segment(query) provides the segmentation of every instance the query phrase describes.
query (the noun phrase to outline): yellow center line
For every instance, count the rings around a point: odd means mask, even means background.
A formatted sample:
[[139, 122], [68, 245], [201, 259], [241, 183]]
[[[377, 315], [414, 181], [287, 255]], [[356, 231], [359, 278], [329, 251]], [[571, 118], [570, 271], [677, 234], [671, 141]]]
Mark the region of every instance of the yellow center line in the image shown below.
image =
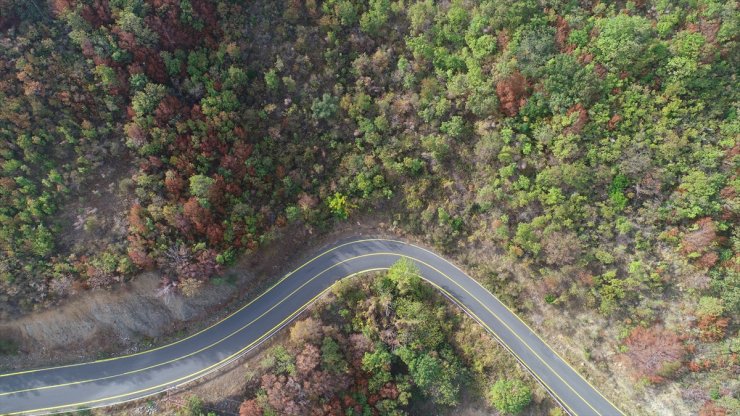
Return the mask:
[[86, 362], [28, 370], [4, 374], [0, 374], [0, 378], [38, 372], [98, 363], [114, 361], [150, 353], [176, 345], [192, 338], [211, 329], [217, 325], [237, 314], [261, 298], [282, 282], [317, 259], [336, 250], [351, 244], [374, 241], [382, 241], [382, 239], [363, 239], [361, 240], [354, 240], [337, 246], [327, 250], [315, 256], [284, 276], [262, 293], [252, 300], [223, 319], [197, 332], [186, 337], [168, 344], [157, 347], [144, 351], [120, 356]]
[[[133, 373], [163, 365], [188, 357], [213, 346], [241, 331], [259, 319], [289, 298], [306, 285], [327, 271], [341, 264], [360, 258], [371, 256], [386, 255], [409, 258], [434, 270], [468, 294], [487, 310], [496, 320], [502, 324], [515, 336], [548, 368], [581, 399], [598, 414], [596, 410], [569, 384], [505, 322], [494, 313], [479, 299], [443, 272], [423, 261], [407, 255], [387, 252], [378, 252], [352, 257], [335, 264], [324, 270], [307, 281], [269, 309], [246, 325], [218, 341], [200, 350], [182, 357], [149, 367], [113, 376], [38, 388], [0, 394], [0, 396], [19, 392], [44, 389], [105, 379]], [[329, 290], [335, 284], [333, 283], [275, 326], [247, 346], [223, 360], [197, 372], [163, 384], [132, 392], [104, 398], [78, 403], [33, 410], [30, 412], [35, 412], [74, 407], [109, 400], [135, 395], [177, 383], [186, 379], [193, 380], [203, 373], [231, 360], [265, 339], [298, 314], [307, 306]], [[292, 275], [320, 257], [348, 245], [364, 242], [376, 241], [397, 243], [407, 245], [429, 253], [451, 265], [476, 284], [484, 291], [490, 294], [487, 290], [454, 265], [437, 254], [418, 246], [395, 240], [379, 239], [365, 239], [352, 241], [327, 250], [308, 261], [283, 277], [256, 298], [224, 319], [228, 319], [269, 293], [278, 285]], [[544, 380], [538, 375], [512, 350], [501, 339], [492, 328], [485, 324], [479, 316], [463, 305], [445, 289], [421, 276], [425, 280], [444, 293], [464, 310], [475, 317], [477, 321], [502, 342], [512, 354], [516, 356], [525, 367], [572, 412], [570, 408]], [[177, 344], [193, 337], [223, 322], [223, 320], [188, 337], [173, 343], [150, 350], [130, 355], [95, 361], [91, 363], [110, 361], [155, 351]], [[90, 363], [81, 363], [64, 366], [0, 375], [2, 377], [52, 369], [83, 365]], [[545, 346], [549, 347], [529, 326], [503, 303], [499, 302], [534, 334]], [[371, 271], [386, 270], [388, 267], [369, 269], [354, 273], [344, 278]], [[575, 370], [553, 350], [558, 357], [579, 376], [581, 375]], [[588, 381], [584, 379], [594, 390], [606, 400]], [[10, 413], [19, 414], [29, 411]]]
[[433, 282], [421, 276], [426, 281], [431, 285], [442, 292], [444, 295], [482, 326], [511, 354], [527, 369], [530, 374], [556, 398], [559, 403], [564, 406], [571, 415], [577, 415], [566, 402], [535, 372], [523, 361], [519, 355], [514, 352], [508, 344], [472, 310], [462, 303], [449, 292], [447, 290]]
[[195, 351], [173, 359], [146, 367], [121, 373], [108, 376], [71, 382], [53, 385], [42, 386], [7, 392], [0, 393], [0, 397], [15, 394], [32, 391], [37, 391], [63, 387], [80, 384], [105, 380], [137, 373], [169, 364], [192, 356], [204, 351], [217, 345], [247, 328], [283, 303], [297, 292], [323, 274], [328, 271], [340, 265], [355, 259], [373, 255], [375, 254], [366, 254], [346, 259], [332, 265], [309, 279], [257, 317], [238, 329], [224, 337], [214, 342]]
[[[253, 346], [274, 333], [275, 329], [280, 327], [293, 319], [302, 312], [305, 308], [332, 288], [334, 285], [332, 284], [304, 304], [294, 312], [261, 336], [256, 340], [230, 356], [210, 366], [186, 376], [162, 384], [131, 392], [88, 401], [81, 402], [22, 411], [10, 413], [7, 415], [19, 415], [24, 413], [45, 412], [61, 409], [79, 407], [94, 403], [131, 396], [169, 386], [176, 386], [186, 380], [191, 381], [200, 375], [223, 364], [231, 361], [248, 350]], [[383, 270], [387, 270], [387, 268], [372, 268], [353, 273], [344, 277], [345, 279], [359, 274]], [[107, 404], [106, 406], [121, 403], [125, 401]], [[134, 398], [135, 399], [148, 396], [147, 395]]]
[[467, 277], [482, 290], [488, 293], [492, 296], [514, 316], [517, 320], [528, 328], [532, 334], [533, 334], [547, 347], [567, 366], [578, 375], [602, 398], [614, 407], [618, 411], [623, 414], [616, 405], [607, 398], [584, 377], [565, 360], [560, 354], [538, 335], [536, 331], [533, 329], [503, 302], [502, 302], [494, 295], [484, 287], [476, 280], [471, 277], [453, 263], [433, 252], [424, 248], [413, 244], [395, 240], [386, 239], [385, 241], [393, 242], [410, 246], [428, 253], [450, 265], [462, 274]]
[[[425, 262], [409, 256], [401, 255], [402, 256], [418, 262], [430, 268], [438, 273], [449, 281], [457, 286], [474, 299], [484, 308], [499, 322], [504, 326], [525, 346], [560, 380], [572, 391], [589, 407], [596, 412], [598, 416], [602, 415], [565, 380], [525, 341], [504, 321], [478, 298], [446, 274]], [[555, 391], [546, 383], [544, 384], [552, 391]], [[515, 355], [521, 359], [518, 354], [512, 351]], [[485, 323], [482, 324], [487, 327]], [[525, 364], [525, 366], [530, 367]]]

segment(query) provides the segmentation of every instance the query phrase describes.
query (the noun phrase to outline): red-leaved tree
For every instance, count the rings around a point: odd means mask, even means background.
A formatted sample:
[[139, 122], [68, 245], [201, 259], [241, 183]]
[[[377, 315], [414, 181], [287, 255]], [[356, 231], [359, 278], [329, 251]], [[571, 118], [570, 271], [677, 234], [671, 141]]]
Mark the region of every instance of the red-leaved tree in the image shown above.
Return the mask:
[[257, 403], [255, 399], [250, 399], [252, 400], [247, 400], [242, 403], [239, 409], [239, 416], [262, 416], [263, 412], [261, 408]]
[[686, 350], [678, 335], [659, 326], [648, 328], [639, 326], [633, 329], [626, 341], [628, 349], [625, 355], [635, 377], [640, 378], [646, 378], [653, 383], [659, 383], [663, 381], [679, 368], [686, 353]]
[[518, 114], [520, 108], [526, 102], [528, 83], [524, 76], [518, 72], [514, 73], [498, 82], [496, 86], [496, 91], [499, 101], [501, 111], [507, 116], [512, 117]]

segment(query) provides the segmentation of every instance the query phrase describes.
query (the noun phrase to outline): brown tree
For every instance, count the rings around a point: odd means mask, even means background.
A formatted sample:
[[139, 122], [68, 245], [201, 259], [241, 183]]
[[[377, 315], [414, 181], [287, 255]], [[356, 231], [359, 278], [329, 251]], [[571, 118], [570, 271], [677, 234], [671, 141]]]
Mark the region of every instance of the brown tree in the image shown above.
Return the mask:
[[189, 247], [181, 244], [169, 248], [159, 260], [159, 265], [164, 271], [178, 280], [183, 281], [188, 279], [205, 280], [220, 270], [216, 260], [217, 253], [213, 250], [207, 249], [198, 251], [194, 254]]
[[725, 308], [721, 299], [707, 296], [701, 298], [696, 313], [698, 320], [698, 327], [700, 331], [700, 336], [702, 341], [709, 342], [719, 341], [725, 337], [727, 326], [728, 328], [730, 319], [724, 316]]
[[254, 399], [250, 400], [245, 400], [241, 405], [239, 409], [239, 416], [263, 416], [263, 411]]
[[373, 350], [373, 344], [371, 340], [367, 338], [364, 334], [360, 333], [355, 333], [349, 336], [349, 347], [351, 352], [352, 358], [352, 363], [351, 363], [354, 368], [361, 368], [362, 364], [362, 359], [365, 353], [369, 352]]
[[694, 252], [703, 252], [717, 240], [716, 227], [711, 218], [706, 217], [700, 219], [696, 222], [697, 230], [686, 234], [682, 241], [682, 253], [687, 254]]
[[546, 262], [551, 265], [562, 265], [571, 264], [578, 259], [582, 250], [581, 243], [576, 234], [572, 232], [554, 232], [544, 239], [543, 246]]
[[713, 342], [718, 341], [724, 338], [729, 324], [729, 319], [727, 318], [709, 315], [701, 316], [698, 326], [701, 332], [701, 340], [707, 342]]
[[144, 209], [138, 203], [134, 203], [131, 207], [129, 211], [128, 220], [130, 227], [131, 232], [139, 234], [143, 234], [147, 232], [147, 228], [145, 223], [142, 217], [144, 213]]
[[322, 338], [322, 321], [309, 317], [306, 319], [296, 322], [291, 329], [290, 334], [291, 341], [296, 345], [300, 345], [305, 342], [316, 343]]
[[699, 416], [724, 416], [728, 414], [727, 409], [723, 408], [708, 400], [703, 405], [699, 412]]
[[158, 105], [154, 113], [156, 120], [161, 124], [165, 124], [171, 120], [175, 116], [179, 115], [182, 111], [182, 105], [179, 100], [175, 97], [171, 95], [167, 95]]
[[314, 370], [320, 362], [321, 355], [319, 349], [312, 344], [306, 343], [303, 349], [296, 357], [296, 368], [299, 375], [304, 376]]
[[677, 369], [686, 354], [686, 350], [678, 335], [659, 326], [648, 328], [639, 326], [633, 329], [626, 341], [628, 349], [625, 355], [635, 377], [640, 378], [647, 378], [650, 382], [659, 383], [665, 380], [671, 373]]
[[153, 267], [155, 263], [152, 258], [148, 255], [147, 251], [143, 246], [140, 239], [132, 239], [130, 235], [129, 240], [129, 246], [127, 250], [129, 257], [135, 265], [143, 269], [149, 269]]
[[577, 134], [581, 132], [581, 131], [588, 121], [588, 113], [586, 109], [578, 102], [577, 104], [573, 106], [567, 111], [567, 115], [570, 116], [575, 113], [577, 113], [573, 124], [565, 129], [563, 133], [570, 134]]
[[613, 131], [616, 128], [618, 124], [623, 118], [622, 116], [618, 114], [614, 114], [610, 119], [607, 124], [607, 130]]
[[223, 227], [218, 224], [210, 224], [207, 228], [206, 232], [206, 236], [208, 240], [211, 245], [216, 246], [223, 242], [224, 236], [224, 232]]
[[561, 16], [557, 16], [555, 23], [556, 31], [555, 38], [555, 42], [558, 49], [563, 52], [571, 52], [574, 48], [570, 44], [569, 46], [567, 41], [571, 30], [566, 20]]
[[71, 9], [73, 1], [71, 0], [52, 0], [50, 3], [52, 11], [57, 16], [61, 16]]
[[204, 233], [211, 222], [210, 214], [199, 202], [196, 197], [191, 197], [183, 206], [183, 213], [188, 220], [193, 223], [196, 229], [199, 233]]
[[173, 170], [168, 170], [165, 174], [165, 179], [164, 181], [166, 189], [175, 200], [179, 198], [182, 192], [185, 187], [185, 181], [178, 173]]
[[273, 374], [266, 374], [262, 376], [262, 387], [267, 394], [268, 402], [273, 409], [279, 414], [294, 416], [305, 414], [307, 410], [307, 402], [304, 397], [303, 390], [300, 384], [295, 379], [283, 375], [277, 376]]
[[524, 76], [518, 72], [514, 73], [498, 82], [496, 86], [496, 92], [499, 99], [500, 110], [507, 116], [512, 117], [518, 114], [520, 108], [526, 102], [528, 83]]

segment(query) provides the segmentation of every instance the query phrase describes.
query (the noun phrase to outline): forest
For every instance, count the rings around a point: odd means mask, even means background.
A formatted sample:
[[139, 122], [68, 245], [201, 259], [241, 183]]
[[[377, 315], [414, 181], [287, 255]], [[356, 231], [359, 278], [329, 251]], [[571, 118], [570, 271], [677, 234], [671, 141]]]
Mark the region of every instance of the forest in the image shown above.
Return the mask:
[[[324, 231], [368, 213], [383, 214], [393, 226], [460, 260], [475, 278], [542, 331], [577, 335], [582, 357], [594, 374], [615, 374], [629, 381], [611, 393], [646, 407], [656, 394], [692, 413], [719, 415], [739, 413], [740, 281], [737, 222], [738, 204], [738, 6], [735, 0], [642, 0], [609, 2], [565, 0], [257, 0], [0, 0], [0, 301], [0, 320], [12, 319], [97, 290], [111, 290], [147, 270], [161, 273], [161, 290], [195, 298], [242, 254], [256, 252], [288, 225]], [[453, 408], [464, 385], [487, 401], [489, 388], [483, 388], [473, 340], [452, 341], [459, 326], [433, 327], [436, 339], [417, 339], [421, 334], [405, 333], [404, 313], [449, 313], [426, 289], [409, 294], [380, 277], [358, 284], [373, 293], [364, 304], [349, 284], [337, 301], [338, 312], [323, 311], [309, 323], [320, 329], [275, 352], [275, 363], [258, 384], [246, 388], [246, 414], [284, 414], [291, 405], [299, 415], [318, 402], [291, 403], [288, 385], [328, 376], [337, 390], [311, 393], [352, 401], [363, 415], [413, 411], [424, 397], [436, 397], [434, 406]], [[498, 373], [497, 389], [522, 393], [534, 387], [525, 376], [509, 380]], [[400, 328], [391, 340], [376, 334], [391, 327]], [[586, 319], [602, 329], [576, 332]], [[374, 309], [384, 302], [393, 313], [384, 316]], [[424, 379], [444, 367], [445, 378]], [[349, 369], [336, 374], [326, 369], [334, 365]], [[370, 330], [354, 321], [370, 318]], [[418, 306], [421, 301], [436, 305], [431, 311]]]

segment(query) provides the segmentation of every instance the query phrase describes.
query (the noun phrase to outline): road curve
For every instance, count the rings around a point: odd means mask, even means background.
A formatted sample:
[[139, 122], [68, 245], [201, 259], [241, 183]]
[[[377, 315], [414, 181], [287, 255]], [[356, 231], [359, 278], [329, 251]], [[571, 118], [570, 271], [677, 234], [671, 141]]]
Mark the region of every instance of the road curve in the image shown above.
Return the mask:
[[422, 277], [465, 310], [505, 346], [572, 415], [616, 416], [623, 414], [561, 358], [522, 321], [494, 296], [453, 264], [430, 251], [404, 242], [382, 239], [354, 239], [334, 246], [315, 257], [284, 277], [264, 293], [225, 319], [204, 330], [174, 343], [137, 354], [86, 363], [0, 375], [0, 414], [41, 414], [88, 407], [99, 407], [141, 398], [184, 384], [215, 370], [237, 358], [277, 332], [340, 279], [362, 273], [387, 269], [400, 258], [405, 257], [414, 261], [420, 269]]

